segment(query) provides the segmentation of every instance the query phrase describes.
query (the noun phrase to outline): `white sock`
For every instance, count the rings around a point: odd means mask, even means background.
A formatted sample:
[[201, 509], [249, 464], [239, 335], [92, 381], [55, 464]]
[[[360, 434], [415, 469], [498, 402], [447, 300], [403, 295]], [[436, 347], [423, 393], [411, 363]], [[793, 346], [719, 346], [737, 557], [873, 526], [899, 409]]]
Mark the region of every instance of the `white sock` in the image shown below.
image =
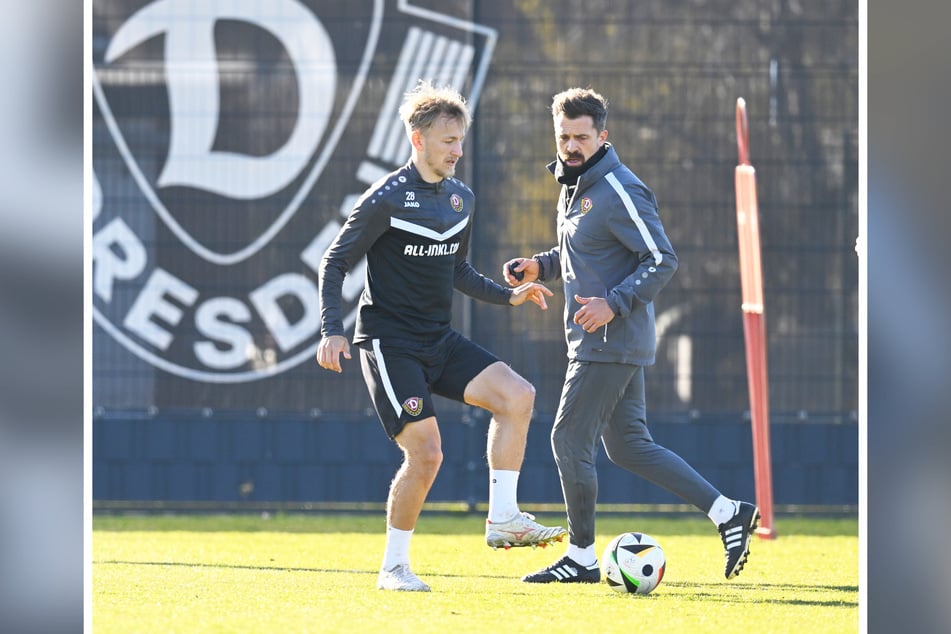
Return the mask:
[[414, 530], [403, 530], [388, 526], [387, 529], [386, 544], [382, 566], [384, 570], [390, 570], [396, 566], [402, 564], [409, 564], [409, 544]]
[[519, 475], [519, 471], [489, 469], [489, 504], [488, 519], [492, 522], [506, 522], [520, 512], [517, 502], [517, 486]]
[[722, 495], [720, 495], [713, 503], [708, 513], [708, 517], [712, 520], [715, 525], [718, 526], [732, 519], [738, 510], [738, 506], [737, 502]]
[[580, 547], [569, 543], [566, 555], [574, 561], [583, 566], [589, 567], [597, 563], [597, 555], [593, 544], [585, 548]]

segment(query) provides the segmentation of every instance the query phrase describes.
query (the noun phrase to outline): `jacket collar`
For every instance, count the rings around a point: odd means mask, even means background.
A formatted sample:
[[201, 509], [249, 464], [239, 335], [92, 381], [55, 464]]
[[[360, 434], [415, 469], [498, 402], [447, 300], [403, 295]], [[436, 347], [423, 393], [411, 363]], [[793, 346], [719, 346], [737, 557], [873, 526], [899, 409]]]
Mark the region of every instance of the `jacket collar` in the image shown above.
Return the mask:
[[416, 189], [429, 189], [438, 194], [445, 185], [446, 179], [442, 179], [434, 183], [425, 181], [411, 158], [405, 166], [407, 173], [407, 179]]
[[[606, 142], [607, 151], [601, 160], [596, 163], [579, 177], [578, 182], [578, 187], [582, 190], [586, 189], [612, 171], [621, 166], [621, 163], [616, 151], [611, 143]], [[557, 160], [551, 162], [546, 166], [550, 173], [554, 175], [557, 164]]]

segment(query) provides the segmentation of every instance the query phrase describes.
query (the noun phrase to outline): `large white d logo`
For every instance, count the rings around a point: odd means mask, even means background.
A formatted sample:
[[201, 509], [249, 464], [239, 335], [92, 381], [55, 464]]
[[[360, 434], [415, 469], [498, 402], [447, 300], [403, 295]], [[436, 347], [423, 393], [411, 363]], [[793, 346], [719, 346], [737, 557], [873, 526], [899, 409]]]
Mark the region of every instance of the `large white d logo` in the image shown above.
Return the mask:
[[[198, 188], [236, 199], [258, 199], [274, 193], [289, 184], [310, 159], [331, 117], [336, 87], [336, 66], [334, 50], [329, 36], [315, 16], [295, 0], [269, 0], [264, 12], [260, 0], [219, 0], [204, 4], [206, 11], [197, 11], [195, 0], [159, 0], [138, 11], [116, 32], [105, 54], [105, 62], [111, 62], [145, 40], [159, 33], [165, 33], [166, 70], [169, 95], [171, 137], [167, 161], [156, 183], [161, 186], [179, 185]], [[218, 126], [219, 110], [218, 70], [214, 39], [214, 24], [221, 19], [240, 20], [257, 25], [273, 34], [285, 48], [295, 70], [298, 88], [297, 121], [286, 143], [268, 156], [253, 156], [212, 150]]]

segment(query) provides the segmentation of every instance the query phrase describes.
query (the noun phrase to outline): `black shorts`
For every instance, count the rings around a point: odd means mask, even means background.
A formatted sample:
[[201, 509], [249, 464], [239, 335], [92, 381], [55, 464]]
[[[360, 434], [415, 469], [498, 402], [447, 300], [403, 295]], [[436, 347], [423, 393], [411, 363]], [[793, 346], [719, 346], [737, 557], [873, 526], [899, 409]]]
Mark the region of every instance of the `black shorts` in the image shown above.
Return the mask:
[[455, 331], [431, 343], [373, 339], [359, 344], [361, 365], [367, 387], [379, 418], [388, 436], [393, 439], [401, 432], [406, 423], [420, 420], [436, 415], [432, 393], [463, 403], [465, 390], [470, 381], [490, 365], [498, 361], [497, 357]]

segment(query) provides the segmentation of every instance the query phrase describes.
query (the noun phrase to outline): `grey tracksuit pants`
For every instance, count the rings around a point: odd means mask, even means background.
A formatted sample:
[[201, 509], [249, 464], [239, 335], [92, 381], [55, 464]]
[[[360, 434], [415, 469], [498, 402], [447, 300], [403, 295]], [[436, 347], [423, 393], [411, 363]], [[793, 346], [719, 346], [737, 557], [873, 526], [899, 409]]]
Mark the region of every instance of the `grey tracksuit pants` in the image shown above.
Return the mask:
[[647, 427], [644, 376], [644, 367], [634, 365], [570, 360], [558, 410], [551, 436], [552, 448], [559, 473], [567, 511], [570, 543], [583, 548], [595, 543], [595, 508], [598, 491], [596, 464], [598, 438], [602, 441], [609, 459], [619, 466], [668, 490], [706, 513], [720, 493], [678, 455], [654, 442]]

